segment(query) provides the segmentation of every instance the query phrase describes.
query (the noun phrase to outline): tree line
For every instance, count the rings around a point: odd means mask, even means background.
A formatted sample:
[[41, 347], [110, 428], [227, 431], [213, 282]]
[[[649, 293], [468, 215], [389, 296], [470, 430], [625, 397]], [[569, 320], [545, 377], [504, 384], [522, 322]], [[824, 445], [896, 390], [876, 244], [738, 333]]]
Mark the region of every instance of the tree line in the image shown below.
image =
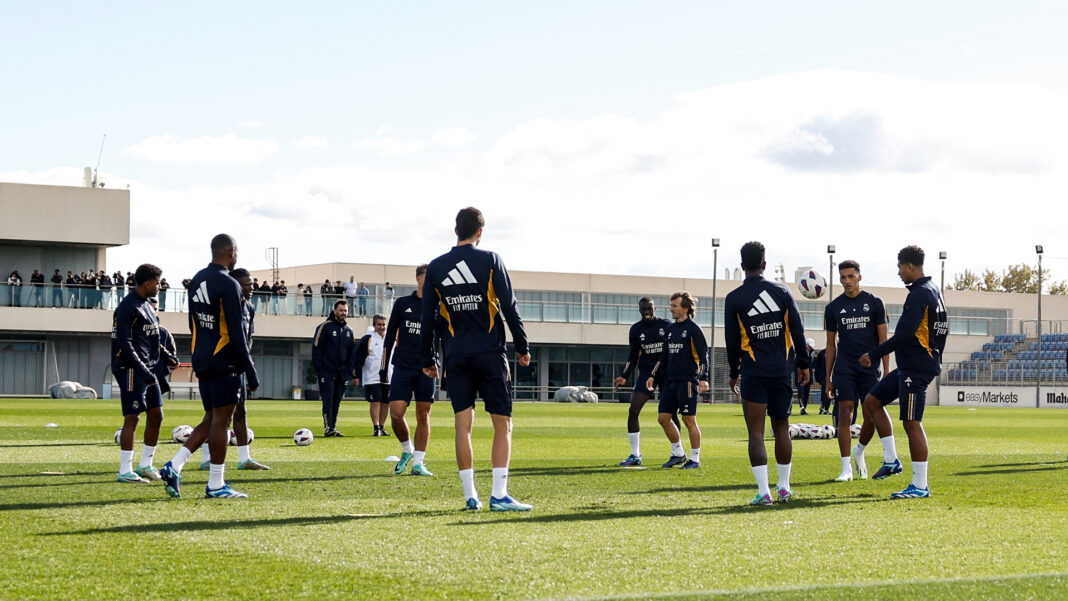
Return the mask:
[[[990, 292], [1007, 292], [1035, 294], [1038, 290], [1038, 268], [1024, 263], [1014, 265], [1009, 265], [1000, 275], [989, 268], [978, 274], [966, 268], [963, 273], [955, 274], [951, 288], [955, 290], [966, 290]], [[1063, 295], [1068, 294], [1068, 284], [1065, 280], [1054, 281], [1049, 278], [1049, 270], [1043, 270], [1043, 293], [1055, 295]]]

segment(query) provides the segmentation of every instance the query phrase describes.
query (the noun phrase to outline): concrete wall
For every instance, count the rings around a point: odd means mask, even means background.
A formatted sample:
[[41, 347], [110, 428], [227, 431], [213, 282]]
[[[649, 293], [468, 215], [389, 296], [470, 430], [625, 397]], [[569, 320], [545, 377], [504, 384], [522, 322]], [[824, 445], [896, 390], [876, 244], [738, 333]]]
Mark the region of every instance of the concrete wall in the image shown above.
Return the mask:
[[64, 245], [115, 246], [128, 244], [130, 239], [130, 194], [128, 190], [119, 190], [4, 183], [0, 183], [0, 240], [39, 243], [49, 246]]

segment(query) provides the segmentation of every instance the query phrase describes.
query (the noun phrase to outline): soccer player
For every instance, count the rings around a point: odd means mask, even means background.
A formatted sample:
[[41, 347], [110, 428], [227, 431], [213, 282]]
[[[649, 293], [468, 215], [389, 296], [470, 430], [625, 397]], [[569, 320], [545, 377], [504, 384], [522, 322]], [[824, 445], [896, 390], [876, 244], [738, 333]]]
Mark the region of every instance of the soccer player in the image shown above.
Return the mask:
[[897, 367], [876, 384], [864, 401], [872, 415], [884, 449], [884, 462], [872, 479], [882, 479], [901, 472], [902, 468], [897, 456], [891, 420], [884, 407], [895, 400], [900, 399], [900, 417], [908, 437], [913, 469], [913, 482], [901, 491], [890, 494], [893, 499], [930, 497], [928, 482], [928, 444], [922, 421], [928, 384], [941, 372], [941, 361], [949, 330], [948, 317], [940, 289], [923, 271], [925, 253], [920, 247], [912, 245], [904, 248], [898, 253], [898, 274], [909, 291], [893, 336], [859, 359], [860, 364], [867, 368], [893, 351]]
[[383, 426], [389, 413], [389, 377], [392, 373], [392, 365], [387, 364], [386, 379], [381, 379], [381, 369], [384, 352], [387, 321], [386, 316], [375, 313], [372, 318], [372, 326], [368, 328], [367, 334], [357, 342], [354, 363], [354, 373], [358, 382], [362, 380], [366, 398], [369, 403], [369, 410], [374, 429], [372, 436], [377, 437], [390, 435]]
[[[389, 381], [388, 398], [392, 427], [402, 448], [402, 454], [394, 469], [394, 474], [401, 475], [411, 462], [411, 474], [421, 476], [434, 476], [424, 464], [430, 433], [429, 417], [435, 397], [435, 380], [423, 373], [420, 353], [422, 293], [427, 267], [424, 263], [416, 268], [416, 290], [410, 295], [397, 299], [392, 308], [385, 336], [384, 348], [379, 375], [380, 381]], [[407, 409], [415, 398], [417, 424], [413, 443], [405, 416]], [[393, 372], [391, 377], [387, 369], [392, 366]]]
[[432, 378], [439, 376], [433, 349], [436, 318], [443, 321], [441, 334], [444, 354], [444, 368], [448, 376], [448, 391], [455, 415], [456, 454], [460, 477], [466, 501], [465, 510], [480, 510], [482, 506], [474, 483], [472, 432], [476, 394], [481, 396], [495, 428], [492, 449], [492, 490], [489, 507], [493, 511], [529, 511], [533, 506], [519, 502], [508, 494], [508, 469], [511, 451], [512, 399], [503, 320], [511, 333], [519, 365], [528, 366], [531, 360], [528, 342], [506, 268], [498, 254], [476, 248], [483, 234], [484, 218], [478, 209], [469, 207], [460, 210], [456, 218], [457, 246], [430, 262], [426, 275], [421, 314], [421, 355], [424, 374]]
[[338, 413], [348, 380], [353, 377], [353, 366], [355, 358], [355, 338], [351, 327], [346, 323], [349, 307], [345, 300], [338, 299], [334, 303], [331, 315], [316, 328], [313, 339], [312, 350], [312, 362], [318, 376], [322, 406], [324, 427], [324, 437], [340, 437], [344, 436], [336, 428]]
[[[233, 422], [233, 427], [237, 444], [239, 470], [270, 470], [269, 466], [255, 461], [250, 454], [250, 442], [248, 438], [247, 407], [248, 392], [247, 378], [242, 380], [241, 397], [235, 408]], [[232, 271], [231, 275], [241, 285], [242, 295], [242, 332], [245, 338], [246, 344], [251, 351], [254, 330], [255, 308], [251, 302], [252, 291], [251, 276], [247, 269], [239, 268]]]
[[[628, 378], [636, 371], [633, 389], [631, 394], [627, 425], [631, 451], [630, 455], [623, 461], [618, 464], [621, 466], [642, 466], [642, 457], [640, 447], [640, 431], [639, 414], [646, 403], [652, 396], [652, 391], [646, 387], [650, 372], [661, 358], [671, 321], [656, 317], [654, 303], [650, 297], [643, 297], [637, 302], [641, 319], [632, 325], [629, 332], [630, 353], [622, 374], [613, 381], [615, 387], [623, 386]], [[673, 414], [676, 430], [681, 427]], [[660, 386], [663, 380], [659, 378], [656, 384]]]
[[199, 389], [204, 409], [208, 413], [173, 459], [160, 470], [167, 493], [173, 497], [181, 497], [181, 471], [193, 451], [207, 438], [210, 445], [210, 473], [205, 495], [210, 498], [247, 498], [248, 494], [234, 490], [225, 481], [225, 463], [231, 419], [241, 397], [246, 377], [248, 390], [255, 391], [259, 385], [257, 373], [245, 338], [242, 332], [242, 287], [229, 274], [237, 262], [237, 243], [228, 234], [219, 234], [211, 240], [212, 263], [197, 273], [188, 285], [189, 299], [188, 321], [192, 337], [192, 365], [199, 381]]
[[[839, 449], [842, 467], [835, 481], [844, 482], [853, 480], [853, 470], [850, 459], [851, 425], [855, 420], [856, 404], [862, 401], [878, 381], [880, 374], [877, 366], [864, 367], [859, 364], [859, 357], [887, 340], [887, 322], [884, 301], [861, 288], [862, 277], [859, 262], [848, 260], [837, 265], [844, 292], [826, 305], [824, 322], [827, 339], [825, 364], [828, 377], [827, 388], [833, 392]], [[866, 480], [868, 473], [863, 453], [865, 444], [860, 444], [853, 452], [858, 477]], [[869, 440], [874, 430], [874, 423], [866, 411], [862, 427], [862, 440]], [[889, 355], [882, 358], [883, 373], [889, 373]]]
[[[799, 375], [795, 378], [800, 408], [800, 415], [807, 415], [807, 407], [809, 403], [811, 388], [811, 379], [806, 383], [802, 383]], [[803, 354], [807, 357], [809, 364], [813, 364], [815, 353], [814, 349], [815, 341], [811, 338], [807, 338], [805, 342], [805, 346], [800, 350], [799, 355]]]
[[[161, 396], [167, 394], [171, 389], [167, 379], [171, 373], [179, 364], [177, 353], [176, 344], [172, 334], [161, 324], [158, 327], [160, 343], [160, 357], [153, 371], [157, 378], [160, 390]], [[158, 303], [157, 298], [153, 297], [149, 297], [149, 301], [154, 311], [157, 309]]]
[[[160, 474], [152, 465], [163, 416], [163, 402], [155, 370], [160, 358], [159, 321], [148, 300], [157, 294], [161, 270], [152, 264], [144, 264], [138, 267], [135, 278], [136, 287], [120, 302], [113, 315], [112, 346], [112, 371], [119, 383], [121, 404], [124, 421], [120, 438], [120, 463], [117, 481], [122, 482], [143, 482], [161, 480]], [[140, 413], [146, 413], [147, 422], [144, 434], [142, 457], [135, 471], [132, 466], [134, 434], [139, 421]]]
[[770, 416], [774, 437], [778, 476], [776, 501], [786, 502], [792, 498], [790, 479], [792, 463], [792, 442], [788, 431], [793, 392], [792, 375], [796, 363], [802, 383], [810, 379], [808, 357], [795, 351], [806, 347], [802, 323], [793, 297], [784, 285], [765, 280], [762, 275], [766, 267], [764, 244], [752, 240], [741, 247], [741, 264], [747, 275], [742, 285], [728, 294], [725, 299], [725, 335], [731, 389], [740, 394], [749, 438], [749, 458], [759, 492], [749, 505], [766, 506], [773, 503], [769, 488], [766, 448], [764, 442], [765, 416]]
[[[670, 325], [663, 355], [654, 367], [646, 381], [646, 389], [652, 393], [658, 375], [663, 374], [664, 384], [661, 393], [658, 411], [658, 419], [671, 445], [671, 456], [661, 467], [668, 468], [681, 464], [681, 469], [695, 469], [700, 467], [701, 433], [696, 421], [698, 394], [708, 392], [708, 348], [702, 330], [692, 319], [695, 313], [697, 300], [684, 290], [672, 294], [669, 310], [676, 322]], [[681, 443], [679, 430], [671, 419], [676, 414], [680, 414], [688, 432], [691, 446], [691, 458], [687, 460]]]

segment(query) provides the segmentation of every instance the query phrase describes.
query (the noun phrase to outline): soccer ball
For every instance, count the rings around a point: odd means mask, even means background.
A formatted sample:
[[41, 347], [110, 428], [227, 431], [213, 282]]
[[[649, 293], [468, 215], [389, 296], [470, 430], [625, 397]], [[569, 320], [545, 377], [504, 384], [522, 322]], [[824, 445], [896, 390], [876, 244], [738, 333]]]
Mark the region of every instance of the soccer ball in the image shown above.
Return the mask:
[[122, 428], [120, 428], [115, 431], [114, 436], [114, 441], [116, 445], [120, 445], [121, 444], [120, 439], [122, 431]]
[[788, 428], [788, 432], [791, 439], [795, 439], [799, 438], [800, 431], [800, 427], [796, 424], [790, 424]]
[[836, 427], [829, 425], [824, 425], [819, 428], [818, 438], [823, 439], [831, 439], [836, 437]]
[[797, 282], [798, 287], [804, 297], [810, 299], [817, 299], [821, 297], [827, 287], [827, 282], [824, 277], [814, 270], [809, 270], [801, 274]]
[[183, 444], [188, 441], [193, 431], [192, 427], [188, 425], [178, 425], [172, 431], [172, 440], [179, 444]]
[[314, 438], [313, 433], [308, 428], [301, 428], [294, 433], [294, 441], [297, 446], [309, 446], [312, 442]]
[[[231, 429], [229, 432], [229, 446], [237, 446], [238, 443], [235, 431]], [[248, 442], [250, 445], [254, 438], [254, 433], [251, 428], [247, 428]]]
[[859, 438], [861, 431], [861, 424], [854, 424], [850, 426], [851, 437], [855, 438]]

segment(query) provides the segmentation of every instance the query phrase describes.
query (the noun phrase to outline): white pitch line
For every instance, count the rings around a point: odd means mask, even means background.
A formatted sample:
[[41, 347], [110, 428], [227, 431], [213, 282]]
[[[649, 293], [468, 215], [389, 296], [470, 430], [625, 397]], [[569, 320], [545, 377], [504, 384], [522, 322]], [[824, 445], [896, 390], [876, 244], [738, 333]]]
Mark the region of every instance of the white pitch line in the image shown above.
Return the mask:
[[623, 601], [633, 599], [668, 599], [689, 596], [767, 594], [781, 592], [791, 592], [846, 588], [857, 589], [902, 585], [962, 583], [1007, 580], [1020, 580], [1055, 577], [1068, 577], [1068, 572], [1054, 572], [1048, 573], [997, 575], [976, 577], [894, 580], [867, 582], [852, 582], [741, 589], [717, 589], [671, 592], [612, 595], [604, 596], [564, 597], [540, 598], [529, 601]]

